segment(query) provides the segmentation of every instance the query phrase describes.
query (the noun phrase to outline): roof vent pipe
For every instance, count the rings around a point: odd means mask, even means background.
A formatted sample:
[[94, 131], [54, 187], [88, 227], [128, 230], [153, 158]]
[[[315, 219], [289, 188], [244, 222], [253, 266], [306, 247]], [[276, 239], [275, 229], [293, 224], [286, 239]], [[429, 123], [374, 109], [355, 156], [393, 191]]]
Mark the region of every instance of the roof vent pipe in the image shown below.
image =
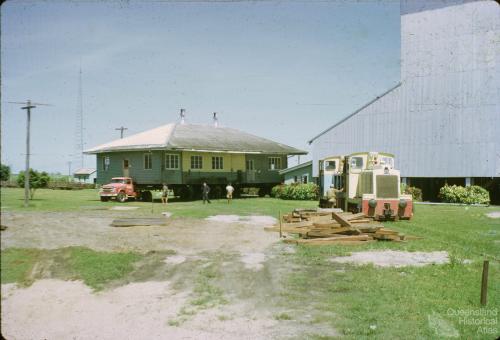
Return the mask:
[[180, 111], [180, 122], [181, 124], [185, 124], [185, 109], [181, 108]]
[[218, 127], [218, 123], [217, 112], [213, 112], [213, 121], [214, 127]]

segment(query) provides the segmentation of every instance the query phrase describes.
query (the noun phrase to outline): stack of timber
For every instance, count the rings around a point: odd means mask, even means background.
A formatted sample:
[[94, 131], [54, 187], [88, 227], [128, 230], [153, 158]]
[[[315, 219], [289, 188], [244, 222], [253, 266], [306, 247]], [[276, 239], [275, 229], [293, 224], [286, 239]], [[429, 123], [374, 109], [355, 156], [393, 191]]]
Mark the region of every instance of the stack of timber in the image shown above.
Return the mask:
[[163, 217], [161, 218], [126, 218], [116, 219], [112, 221], [111, 226], [116, 227], [121, 227], [144, 226], [166, 226], [168, 223], [168, 219]]
[[328, 209], [320, 210], [311, 210], [297, 209], [289, 214], [283, 215], [279, 225], [265, 228], [268, 231], [272, 231], [299, 235], [298, 239], [288, 239], [284, 242], [299, 244], [317, 245], [336, 244], [359, 244], [377, 240], [402, 241], [405, 239], [404, 235], [388, 228], [361, 213], [342, 212], [337, 210]]

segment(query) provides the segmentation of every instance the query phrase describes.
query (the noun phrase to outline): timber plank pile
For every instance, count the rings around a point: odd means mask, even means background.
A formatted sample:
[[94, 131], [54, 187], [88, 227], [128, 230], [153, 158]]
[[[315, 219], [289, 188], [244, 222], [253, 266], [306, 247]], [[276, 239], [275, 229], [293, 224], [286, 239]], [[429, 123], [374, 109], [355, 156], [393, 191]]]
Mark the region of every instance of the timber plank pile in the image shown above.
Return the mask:
[[144, 226], [166, 226], [168, 223], [168, 219], [163, 217], [161, 218], [126, 218], [116, 219], [112, 221], [111, 226], [116, 227], [121, 227]]
[[285, 242], [289, 243], [315, 245], [338, 244], [359, 244], [378, 240], [393, 241], [402, 241], [406, 238], [404, 235], [385, 227], [379, 222], [375, 221], [361, 213], [342, 212], [337, 209], [313, 210], [297, 209], [288, 214], [283, 215], [279, 225], [265, 228], [265, 230], [293, 234], [297, 234], [300, 238], [286, 239]]

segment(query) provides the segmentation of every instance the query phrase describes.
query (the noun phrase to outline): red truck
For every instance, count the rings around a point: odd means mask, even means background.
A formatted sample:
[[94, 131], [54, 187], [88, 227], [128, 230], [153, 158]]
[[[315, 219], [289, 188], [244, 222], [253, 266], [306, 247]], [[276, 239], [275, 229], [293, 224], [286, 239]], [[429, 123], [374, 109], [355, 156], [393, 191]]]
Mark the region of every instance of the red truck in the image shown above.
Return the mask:
[[111, 182], [102, 186], [99, 193], [100, 197], [100, 200], [104, 202], [114, 198], [119, 202], [126, 202], [130, 198], [140, 198], [142, 192], [138, 191], [135, 191], [134, 184], [132, 178], [126, 177], [113, 177]]

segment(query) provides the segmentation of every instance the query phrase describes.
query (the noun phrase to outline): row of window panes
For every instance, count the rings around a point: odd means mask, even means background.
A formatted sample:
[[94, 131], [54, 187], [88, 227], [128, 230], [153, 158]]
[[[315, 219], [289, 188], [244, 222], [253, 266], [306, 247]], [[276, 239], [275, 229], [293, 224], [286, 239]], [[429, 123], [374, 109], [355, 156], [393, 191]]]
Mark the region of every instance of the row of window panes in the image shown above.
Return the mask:
[[212, 169], [222, 169], [224, 168], [223, 163], [223, 157], [219, 156], [215, 156], [217, 157], [212, 157]]
[[[308, 184], [308, 175], [302, 175], [300, 179], [300, 183], [306, 184], [307, 182]], [[294, 176], [294, 182], [297, 183], [299, 182], [299, 178], [298, 176]]]
[[267, 167], [271, 170], [276, 170], [281, 169], [281, 158], [279, 157], [269, 157], [269, 167]]
[[179, 169], [179, 155], [173, 154], [166, 154], [165, 157], [165, 168], [168, 169]]
[[[179, 155], [173, 154], [165, 154], [165, 169], [179, 169]], [[203, 169], [203, 161], [202, 156], [197, 155], [195, 156], [191, 156], [191, 169]], [[269, 170], [276, 170], [281, 169], [281, 158], [277, 157], [269, 157]], [[212, 169], [224, 169], [223, 158], [222, 156], [216, 156], [212, 158]], [[152, 154], [147, 152], [144, 156], [144, 169], [152, 169]], [[110, 157], [105, 155], [102, 159], [102, 168], [105, 172], [109, 169], [110, 163]], [[254, 170], [254, 160], [246, 160], [246, 170]], [[123, 164], [124, 168], [129, 168], [129, 161], [125, 159]]]

